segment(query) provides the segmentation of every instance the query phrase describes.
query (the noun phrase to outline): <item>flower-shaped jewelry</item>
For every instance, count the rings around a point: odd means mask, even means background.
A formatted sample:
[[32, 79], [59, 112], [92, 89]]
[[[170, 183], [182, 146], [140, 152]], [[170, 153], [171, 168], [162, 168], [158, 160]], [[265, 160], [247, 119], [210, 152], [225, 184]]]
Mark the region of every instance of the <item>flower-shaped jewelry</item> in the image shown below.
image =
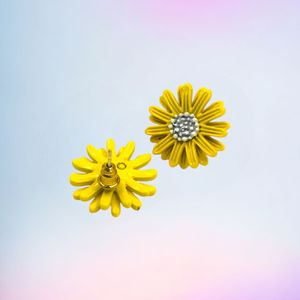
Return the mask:
[[138, 211], [143, 204], [135, 194], [142, 196], [150, 196], [154, 194], [156, 190], [154, 186], [143, 184], [137, 181], [149, 181], [154, 179], [157, 175], [157, 171], [153, 169], [143, 170], [139, 169], [148, 164], [151, 159], [151, 154], [143, 154], [132, 160], [130, 160], [135, 148], [135, 142], [130, 142], [116, 154], [115, 145], [113, 139], [108, 139], [106, 145], [106, 150], [102, 148], [98, 149], [91, 145], [87, 145], [87, 152], [90, 158], [83, 157], [73, 160], [73, 166], [84, 173], [73, 173], [70, 177], [70, 183], [75, 186], [86, 186], [75, 191], [73, 194], [74, 199], [78, 200], [87, 201], [93, 199], [89, 206], [89, 210], [93, 213], [99, 211], [100, 209], [105, 210], [111, 207], [111, 214], [116, 217], [120, 215], [121, 204], [126, 208], [132, 208]]
[[178, 87], [178, 102], [171, 91], [165, 90], [159, 101], [165, 109], [154, 106], [150, 107], [150, 120], [157, 125], [148, 127], [145, 132], [151, 136], [150, 141], [156, 144], [153, 149], [153, 154], [160, 154], [163, 160], [169, 160], [169, 164], [172, 168], [178, 165], [184, 169], [190, 166], [196, 169], [199, 164], [204, 165], [208, 165], [208, 160], [207, 156], [216, 156], [218, 151], [224, 150], [224, 144], [212, 137], [225, 137], [227, 134], [227, 130], [231, 125], [227, 122], [215, 122], [214, 120], [224, 115], [225, 111], [224, 105], [222, 101], [218, 101], [207, 107], [206, 106], [210, 99], [212, 94], [211, 90], [204, 88], [199, 89], [193, 99], [193, 89], [191, 84], [187, 83]]

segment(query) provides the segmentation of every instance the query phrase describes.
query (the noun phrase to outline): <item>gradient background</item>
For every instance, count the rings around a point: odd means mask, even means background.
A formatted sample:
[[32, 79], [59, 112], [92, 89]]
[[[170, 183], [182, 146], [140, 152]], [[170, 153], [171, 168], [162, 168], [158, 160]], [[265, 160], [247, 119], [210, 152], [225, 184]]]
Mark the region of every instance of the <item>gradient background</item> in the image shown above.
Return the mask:
[[[299, 1], [257, 1], [253, 4], [241, 1], [134, 0], [112, 1], [80, 0], [25, 1], [1, 0], [0, 5], [0, 39], [1, 165], [1, 199], [0, 300], [120, 300], [300, 300], [300, 294], [300, 159], [299, 123], [300, 7]], [[86, 144], [102, 147], [108, 137], [115, 137], [118, 148], [133, 139], [137, 142], [136, 154], [151, 152], [153, 146], [143, 131], [149, 124], [147, 106], [158, 104], [159, 96], [166, 87], [176, 92], [177, 86], [188, 81], [196, 88], [206, 86], [214, 91], [213, 100], [223, 99], [228, 112], [224, 118], [233, 124], [225, 141], [227, 149], [205, 167], [194, 170], [171, 169], [156, 155], [149, 166], [159, 169], [156, 196], [144, 199], [141, 211], [123, 210], [119, 219], [112, 218], [109, 212], [89, 214], [87, 204], [72, 200], [72, 188], [69, 184], [69, 176], [72, 171], [71, 159], [84, 155]]]

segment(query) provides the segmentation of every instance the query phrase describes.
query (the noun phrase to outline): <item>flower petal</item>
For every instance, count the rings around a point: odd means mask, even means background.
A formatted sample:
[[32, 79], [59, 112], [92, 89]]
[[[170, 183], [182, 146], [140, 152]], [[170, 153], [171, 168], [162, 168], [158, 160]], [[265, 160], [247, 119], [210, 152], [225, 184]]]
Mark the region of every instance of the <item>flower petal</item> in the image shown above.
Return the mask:
[[98, 182], [94, 182], [93, 184], [88, 187], [84, 189], [80, 192], [80, 200], [85, 201], [87, 201], [95, 197], [99, 192], [101, 188], [99, 183]]
[[160, 124], [166, 124], [166, 122], [153, 116], [154, 115], [150, 115], [149, 120], [150, 118], [150, 121], [156, 124], [162, 125]]
[[127, 190], [125, 182], [121, 180], [117, 187], [117, 192], [120, 200], [122, 204], [125, 208], [127, 208], [131, 207], [132, 201], [132, 200], [129, 194], [129, 191]]
[[80, 193], [86, 188], [82, 188], [75, 190], [73, 193], [73, 198], [76, 200], [80, 200]]
[[131, 164], [133, 169], [137, 169], [142, 167], [146, 165], [150, 162], [151, 158], [151, 154], [147, 153], [147, 154], [140, 155], [133, 160], [132, 159]]
[[206, 137], [206, 139], [212, 146], [213, 147], [218, 151], [223, 151], [225, 149], [225, 145], [221, 142], [211, 137]]
[[192, 109], [192, 114], [193, 112], [196, 116], [197, 115], [203, 111], [206, 105], [209, 101], [210, 100], [212, 95], [212, 91], [203, 87], [197, 91], [197, 92], [194, 98]]
[[163, 136], [151, 136], [150, 138], [150, 142], [154, 143], [158, 143], [161, 139], [162, 141]]
[[173, 167], [177, 166], [180, 162], [181, 156], [184, 149], [184, 143], [179, 142], [175, 142], [174, 146], [172, 148], [169, 159], [169, 164], [172, 168]]
[[230, 123], [228, 122], [221, 121], [219, 122], [211, 122], [207, 123], [207, 125], [212, 126], [219, 128], [221, 128], [225, 130], [228, 130], [230, 127]]
[[126, 160], [129, 160], [134, 152], [135, 148], [135, 144], [132, 140], [131, 142], [129, 142], [126, 146], [121, 148], [119, 152], [118, 156], [122, 157]]
[[75, 173], [71, 174], [70, 179], [70, 183], [74, 186], [81, 186], [88, 185], [92, 183], [96, 180], [99, 175], [95, 172], [91, 172], [93, 173], [83, 174]]
[[198, 160], [201, 165], [206, 166], [208, 164], [208, 160], [207, 156], [196, 143], [196, 150], [198, 158]]
[[111, 212], [112, 216], [117, 217], [119, 216], [121, 211], [120, 202], [116, 193], [115, 192], [112, 196], [111, 205]]
[[200, 134], [196, 137], [194, 138], [195, 142], [207, 155], [212, 156], [212, 157], [217, 155], [217, 152], [214, 147], [213, 148], [209, 142], [208, 143], [205, 137]]
[[226, 129], [220, 128], [213, 126], [202, 124], [200, 129], [201, 133], [202, 134], [206, 136], [224, 137], [228, 134], [227, 133]]
[[157, 170], [153, 169], [150, 169], [146, 170], [133, 170], [131, 174], [132, 174], [132, 178], [135, 180], [144, 181], [149, 181], [155, 179], [157, 175]]
[[180, 86], [179, 85], [178, 91], [178, 95], [179, 103], [184, 113], [185, 112], [190, 112], [192, 107], [192, 97], [193, 89], [191, 84], [189, 83], [187, 83]]
[[100, 204], [101, 209], [106, 210], [110, 207], [113, 193], [114, 193], [114, 192], [113, 188], [112, 190], [106, 190], [104, 189], [101, 197]]
[[175, 143], [173, 144], [166, 149], [162, 151], [164, 152], [161, 153], [161, 158], [164, 160], [168, 160], [171, 154], [173, 148], [175, 144]]
[[129, 195], [130, 193], [130, 197], [132, 201], [132, 203], [131, 207], [135, 210], [139, 210], [141, 208], [142, 204], [141, 200], [135, 195], [134, 194], [130, 192]]
[[160, 98], [160, 103], [166, 108], [168, 112], [170, 112], [174, 114], [178, 114], [183, 111], [182, 110], [179, 105], [173, 93], [169, 90], [165, 90]]
[[154, 135], [159, 136], [166, 135], [170, 133], [170, 130], [167, 125], [159, 125], [157, 126], [151, 126], [146, 129], [145, 132], [148, 135], [152, 135], [152, 136]]
[[153, 186], [145, 184], [140, 183], [132, 179], [128, 179], [126, 183], [127, 183], [128, 189], [136, 193], [141, 196], [151, 196], [155, 194], [156, 190], [157, 189]]
[[158, 154], [162, 153], [165, 149], [169, 148], [170, 146], [174, 144], [175, 140], [172, 135], [168, 135], [161, 140], [154, 146], [153, 151], [154, 154]]
[[88, 145], [86, 148], [88, 154], [91, 159], [95, 162], [99, 162], [100, 158], [100, 156], [98, 150], [92, 145]]
[[222, 101], [218, 101], [210, 106], [199, 116], [200, 126], [202, 125], [200, 124], [206, 123], [214, 119], [216, 119], [220, 117], [225, 114], [225, 109]]
[[100, 205], [102, 194], [102, 190], [99, 195], [92, 200], [89, 206], [89, 210], [91, 213], [95, 213], [99, 211], [101, 207]]
[[189, 165], [187, 158], [185, 146], [181, 156], [180, 165], [182, 169], [186, 169]]
[[97, 166], [98, 165], [94, 163], [87, 158], [85, 157], [80, 157], [82, 158], [75, 159], [72, 161], [72, 165], [77, 169], [80, 171], [86, 172], [90, 172], [94, 170]]
[[172, 110], [169, 104], [168, 103], [167, 99], [162, 95], [159, 100], [161, 104], [166, 111], [170, 113], [172, 113]]
[[222, 107], [222, 108], [224, 107], [224, 103], [221, 101], [217, 101], [213, 103], [204, 110], [203, 113], [211, 111], [218, 107]]
[[156, 118], [160, 120], [164, 123], [169, 123], [173, 116], [172, 114], [160, 108], [155, 106], [151, 106], [149, 109], [150, 114]]
[[189, 164], [192, 168], [197, 168], [199, 164], [198, 160], [197, 151], [196, 153], [195, 143], [194, 139], [185, 143], [185, 148], [186, 152], [187, 160]]

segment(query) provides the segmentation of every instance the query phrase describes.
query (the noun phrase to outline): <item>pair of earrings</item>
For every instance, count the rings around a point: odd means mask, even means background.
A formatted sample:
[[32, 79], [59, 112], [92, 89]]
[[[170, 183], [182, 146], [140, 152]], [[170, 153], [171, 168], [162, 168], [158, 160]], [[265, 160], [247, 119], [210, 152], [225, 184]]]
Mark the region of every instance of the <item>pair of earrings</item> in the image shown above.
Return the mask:
[[[193, 99], [193, 89], [191, 84], [187, 83], [178, 87], [178, 101], [170, 90], [165, 90], [160, 98], [160, 102], [164, 109], [154, 106], [150, 106], [150, 120], [156, 125], [146, 128], [145, 133], [151, 136], [150, 141], [154, 143], [153, 154], [159, 154], [163, 160], [169, 160], [170, 167], [180, 166], [183, 170], [188, 167], [197, 168], [199, 164], [204, 166], [208, 164], [208, 156], [215, 157], [218, 151], [224, 150], [224, 145], [213, 137], [225, 137], [230, 126], [229, 122], [213, 121], [225, 114], [223, 101], [218, 101], [206, 107], [212, 95], [212, 91], [203, 87], [197, 91]], [[141, 169], [151, 161], [151, 154], [143, 154], [131, 160], [135, 147], [135, 143], [131, 141], [117, 152], [113, 138], [106, 141], [106, 149], [102, 148], [97, 149], [91, 145], [86, 146], [89, 158], [84, 157], [72, 160], [73, 166], [83, 173], [73, 173], [70, 178], [70, 183], [74, 186], [84, 186], [73, 193], [73, 199], [87, 201], [91, 200], [89, 207], [91, 213], [111, 208], [111, 214], [115, 217], [119, 216], [121, 211], [121, 205], [126, 208], [140, 209], [142, 203], [136, 195], [143, 196], [153, 196], [156, 191], [155, 187], [147, 184], [142, 183], [138, 181], [150, 181], [156, 178], [158, 172], [154, 169], [143, 170]]]

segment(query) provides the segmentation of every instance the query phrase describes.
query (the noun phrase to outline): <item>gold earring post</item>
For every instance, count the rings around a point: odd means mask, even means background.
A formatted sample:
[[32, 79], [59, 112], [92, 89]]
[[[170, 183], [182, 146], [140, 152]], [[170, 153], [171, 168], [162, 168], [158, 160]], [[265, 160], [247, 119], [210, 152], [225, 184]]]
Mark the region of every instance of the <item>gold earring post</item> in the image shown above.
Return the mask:
[[100, 173], [99, 181], [103, 188], [107, 189], [111, 189], [115, 187], [119, 184], [120, 180], [120, 178], [118, 174], [117, 175], [117, 170], [115, 165], [116, 164], [112, 163], [112, 151], [109, 149], [108, 151], [107, 162], [102, 165], [101, 174]]

